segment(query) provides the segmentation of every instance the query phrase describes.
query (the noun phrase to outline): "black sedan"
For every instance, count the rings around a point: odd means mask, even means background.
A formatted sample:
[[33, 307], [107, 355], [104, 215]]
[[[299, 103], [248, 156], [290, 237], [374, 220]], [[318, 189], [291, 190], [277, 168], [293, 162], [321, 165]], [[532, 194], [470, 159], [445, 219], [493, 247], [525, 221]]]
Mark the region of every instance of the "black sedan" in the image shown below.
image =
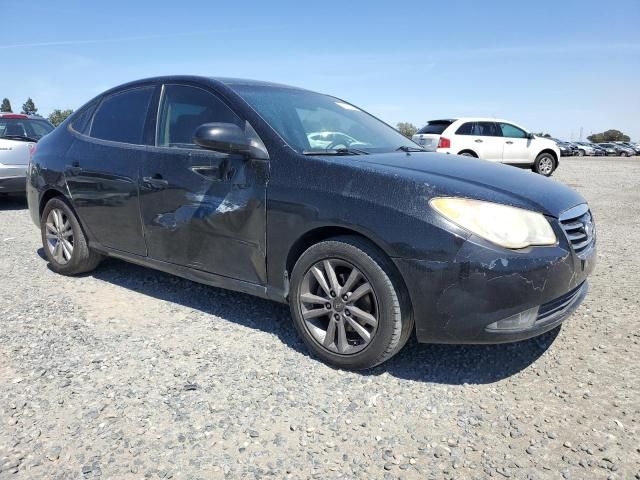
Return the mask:
[[[323, 360], [339, 367], [356, 369], [374, 366], [396, 354], [415, 331], [419, 342], [490, 343], [523, 340], [555, 328], [580, 304], [587, 292], [587, 277], [595, 266], [596, 248], [594, 222], [585, 199], [565, 185], [525, 171], [472, 158], [428, 153], [384, 123], [355, 106], [337, 98], [287, 86], [245, 80], [178, 76], [140, 80], [109, 90], [88, 103], [40, 142], [29, 169], [27, 190], [31, 216], [40, 229], [50, 269], [68, 276], [93, 270], [105, 256], [115, 257], [218, 287], [227, 288], [289, 304], [295, 326], [310, 350]], [[332, 132], [330, 144], [319, 132]]]

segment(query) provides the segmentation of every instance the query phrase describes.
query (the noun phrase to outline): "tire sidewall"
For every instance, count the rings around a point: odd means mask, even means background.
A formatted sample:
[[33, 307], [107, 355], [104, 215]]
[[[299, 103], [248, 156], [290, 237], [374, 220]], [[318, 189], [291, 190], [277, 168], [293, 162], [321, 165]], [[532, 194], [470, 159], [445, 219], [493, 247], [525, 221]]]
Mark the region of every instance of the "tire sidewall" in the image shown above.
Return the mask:
[[[81, 260], [78, 252], [80, 247], [79, 242], [83, 240], [84, 234], [76, 217], [73, 211], [67, 202], [56, 196], [46, 204], [43, 210], [40, 221], [41, 238], [45, 255], [49, 263], [50, 267], [54, 272], [67, 275], [72, 274], [79, 269]], [[71, 259], [67, 264], [59, 264], [52, 255], [48, 248], [46, 236], [46, 229], [45, 225], [49, 214], [55, 208], [62, 210], [69, 220], [73, 231], [74, 247]]]
[[[330, 240], [315, 245], [311, 247], [301, 255], [293, 270], [291, 278], [291, 289], [289, 299], [290, 307], [295, 327], [307, 346], [315, 355], [331, 365], [341, 368], [352, 369], [361, 369], [374, 366], [383, 355], [393, 340], [394, 332], [401, 317], [398, 307], [398, 295], [389, 277], [382, 266], [359, 248], [338, 240]], [[378, 324], [376, 333], [370, 344], [363, 351], [350, 355], [343, 355], [329, 351], [316, 342], [307, 328], [302, 313], [299, 298], [302, 279], [311, 266], [322, 260], [335, 258], [351, 263], [362, 272], [375, 291], [377, 300]]]
[[[535, 164], [535, 169], [536, 173], [537, 173], [544, 176], [549, 177], [552, 175], [555, 170], [557, 164], [555, 159], [552, 154], [546, 153], [542, 153], [536, 157]], [[547, 174], [540, 171], [540, 162], [545, 158], [550, 158], [553, 163], [553, 166], [551, 171]]]

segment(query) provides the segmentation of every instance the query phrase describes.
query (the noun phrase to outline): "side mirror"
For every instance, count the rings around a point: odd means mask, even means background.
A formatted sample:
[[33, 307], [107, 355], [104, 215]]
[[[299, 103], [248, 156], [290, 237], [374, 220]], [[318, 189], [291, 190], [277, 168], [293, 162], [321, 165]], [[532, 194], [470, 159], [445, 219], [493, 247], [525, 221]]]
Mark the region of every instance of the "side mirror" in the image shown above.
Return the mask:
[[194, 135], [194, 143], [204, 148], [225, 153], [237, 153], [246, 155], [250, 154], [251, 150], [250, 140], [241, 128], [234, 124], [230, 123], [206, 123], [197, 128]]
[[535, 138], [535, 134], [531, 133], [527, 133], [527, 138], [529, 139], [533, 139]]

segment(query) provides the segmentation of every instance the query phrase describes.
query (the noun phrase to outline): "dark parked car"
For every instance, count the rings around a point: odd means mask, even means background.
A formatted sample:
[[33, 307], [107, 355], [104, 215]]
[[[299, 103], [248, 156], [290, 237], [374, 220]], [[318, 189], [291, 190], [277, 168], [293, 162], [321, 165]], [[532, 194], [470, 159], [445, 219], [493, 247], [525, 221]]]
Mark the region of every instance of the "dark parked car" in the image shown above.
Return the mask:
[[633, 151], [621, 145], [614, 143], [601, 143], [598, 145], [605, 149], [607, 155], [612, 156], [623, 156], [625, 157], [633, 155]]
[[[343, 368], [366, 368], [381, 363], [400, 350], [414, 330], [420, 342], [489, 343], [523, 340], [554, 328], [576, 309], [587, 293], [587, 277], [595, 266], [596, 239], [593, 220], [585, 199], [567, 186], [528, 172], [471, 158], [428, 153], [381, 121], [343, 100], [301, 89], [253, 81], [179, 76], [142, 80], [114, 88], [92, 100], [40, 142], [29, 169], [28, 198], [32, 220], [40, 227], [44, 249], [52, 270], [67, 276], [89, 271], [108, 255], [205, 283], [289, 303], [294, 323], [309, 349], [325, 361]], [[308, 137], [324, 131], [342, 134], [349, 142], [313, 143]]]
[[566, 142], [556, 139], [551, 138], [554, 142], [555, 141], [560, 151], [562, 157], [563, 156], [575, 156], [578, 149], [574, 147], [570, 144]]

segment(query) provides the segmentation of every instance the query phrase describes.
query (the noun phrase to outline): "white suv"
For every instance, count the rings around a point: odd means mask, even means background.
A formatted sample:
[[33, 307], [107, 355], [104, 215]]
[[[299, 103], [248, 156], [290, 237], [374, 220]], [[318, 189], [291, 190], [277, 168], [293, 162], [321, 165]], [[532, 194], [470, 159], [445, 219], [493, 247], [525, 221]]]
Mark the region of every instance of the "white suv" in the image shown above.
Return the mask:
[[26, 170], [37, 141], [55, 128], [46, 120], [40, 117], [9, 113], [0, 113], [0, 194], [7, 193], [24, 193], [26, 188]]
[[413, 141], [431, 151], [477, 157], [485, 160], [529, 167], [534, 171], [545, 176], [550, 176], [557, 166], [560, 156], [560, 152], [555, 142], [546, 138], [538, 137], [510, 121], [486, 118], [460, 118], [430, 121], [412, 137]]

